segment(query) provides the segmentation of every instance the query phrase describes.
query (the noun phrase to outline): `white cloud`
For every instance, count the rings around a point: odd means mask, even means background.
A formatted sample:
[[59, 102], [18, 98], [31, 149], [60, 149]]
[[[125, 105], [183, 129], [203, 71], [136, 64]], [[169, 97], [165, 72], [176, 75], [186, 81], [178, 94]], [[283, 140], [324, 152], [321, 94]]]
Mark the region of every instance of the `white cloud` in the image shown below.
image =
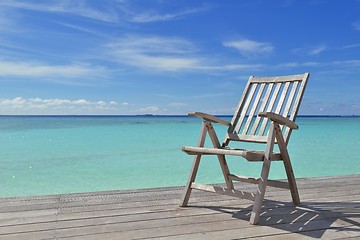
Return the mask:
[[268, 54], [272, 52], [274, 48], [270, 43], [260, 42], [255, 41], [247, 39], [240, 39], [242, 40], [229, 41], [223, 42], [224, 47], [229, 47], [237, 49], [240, 53], [241, 54], [245, 56], [258, 55]]
[[136, 62], [132, 61], [131, 63], [137, 65], [143, 66], [147, 68], [159, 69], [160, 70], [175, 71], [185, 69], [193, 69], [195, 65], [196, 66], [199, 65], [199, 61], [196, 59], [188, 58], [184, 57], [168, 56], [149, 56], [140, 54], [136, 55], [132, 55], [133, 59], [128, 59], [130, 60], [136, 60]]
[[247, 69], [254, 70], [254, 71], [257, 70], [265, 66], [262, 64], [229, 64], [225, 65], [209, 65], [197, 66], [196, 68], [197, 70], [212, 71], [226, 71], [243, 70], [249, 70]]
[[106, 52], [112, 56], [110, 59], [113, 59], [123, 64], [152, 70], [163, 71], [228, 71], [248, 69], [257, 69], [261, 67], [261, 64], [227, 64], [221, 65], [211, 64], [209, 58], [198, 56], [198, 49], [189, 41], [179, 38], [169, 38], [154, 36], [145, 37], [137, 36], [127, 36], [105, 46]]
[[0, 10], [0, 30], [8, 29], [11, 24], [10, 20], [9, 20], [3, 12], [3, 11]]
[[63, 22], [59, 21], [53, 21], [53, 22], [65, 27], [76, 30], [80, 32], [86, 33], [89, 34], [96, 36], [103, 37], [107, 37], [109, 36], [99, 31], [93, 30], [90, 28], [88, 28], [76, 25]]
[[195, 57], [191, 57], [191, 53], [195, 51], [193, 45], [189, 42], [185, 40], [177, 38], [147, 37], [128, 36], [110, 44], [106, 45], [107, 52], [115, 57], [116, 60], [125, 64], [138, 67], [166, 71], [175, 71], [185, 69], [191, 69], [200, 64], [200, 60]]
[[360, 21], [356, 22], [355, 23], [354, 21], [353, 26], [355, 29], [356, 30], [360, 30]]
[[342, 47], [341, 49], [347, 49], [360, 47], [360, 44], [350, 44], [352, 45], [347, 45]]
[[200, 12], [205, 11], [209, 8], [204, 7], [202, 8], [196, 8], [180, 11], [173, 13], [169, 13], [161, 14], [150, 11], [133, 16], [130, 20], [132, 22], [145, 23], [152, 22], [167, 21], [179, 19], [187, 15], [194, 14]]
[[360, 60], [345, 60], [341, 61], [334, 61], [329, 64], [336, 66], [340, 66], [342, 70], [348, 69], [348, 70], [352, 69], [356, 71], [357, 72], [359, 72], [360, 66]]
[[295, 62], [289, 62], [285, 63], [282, 63], [277, 65], [277, 67], [282, 68], [288, 68], [299, 67], [300, 65], [299, 63]]
[[327, 49], [327, 46], [324, 44], [319, 44], [321, 45], [307, 47], [303, 48], [297, 48], [292, 50], [293, 53], [300, 55], [307, 55], [309, 56], [318, 55]]
[[174, 102], [170, 103], [166, 106], [171, 107], [175, 107], [176, 108], [188, 106], [188, 104], [187, 103], [179, 102]]
[[324, 49], [325, 51], [327, 47], [324, 45], [320, 45], [322, 46], [318, 46], [310, 50], [308, 54], [311, 55], [317, 55], [324, 51]]
[[23, 115], [56, 114], [75, 114], [79, 115], [84, 114], [107, 114], [116, 113], [118, 109], [116, 108], [117, 103], [113, 101], [109, 102], [103, 101], [98, 101], [94, 102], [83, 99], [74, 100], [62, 99], [53, 99], [31, 98], [27, 98], [17, 97], [12, 99], [0, 99], [0, 114], [7, 115]]
[[126, 5], [132, 5], [130, 1], [120, 1], [108, 2], [102, 1], [99, 6], [93, 5], [98, 3], [95, 1], [83, 1], [63, 0], [59, 1], [55, 0], [50, 0], [38, 2], [21, 0], [2, 0], [0, 3], [0, 7], [8, 9], [22, 9], [41, 12], [51, 12], [75, 15], [76, 16], [84, 17], [99, 21], [115, 23], [119, 23], [125, 21], [137, 23], [144, 23], [151, 22], [168, 21], [183, 18], [184, 16], [194, 14], [208, 10], [209, 8], [205, 6], [196, 8], [192, 8], [176, 11], [172, 13], [159, 13], [153, 10], [142, 11], [142, 6], [137, 7], [136, 10], [130, 10]]
[[319, 71], [319, 68], [330, 67], [331, 70], [340, 70], [340, 66], [342, 71], [348, 70], [352, 70], [350, 69], [356, 70], [360, 69], [360, 60], [342, 60], [344, 61], [340, 61], [320, 62], [315, 62], [311, 61], [307, 62], [294, 62], [282, 63], [275, 65], [272, 66], [275, 68], [291, 68], [302, 67], [300, 68], [307, 67], [317, 67]]
[[119, 21], [118, 16], [116, 12], [110, 8], [107, 9], [103, 8], [102, 11], [97, 8], [90, 7], [85, 1], [79, 1], [63, 0], [61, 1], [51, 0], [39, 2], [15, 0], [4, 0], [0, 2], [0, 6], [4, 8], [13, 8], [30, 10], [35, 11], [49, 12], [53, 12], [71, 14], [83, 17], [89, 18], [100, 21], [111, 22], [117, 23]]
[[308, 61], [310, 62], [293, 62], [281, 63], [273, 66], [273, 67], [278, 68], [287, 68], [308, 67], [320, 67], [325, 65], [324, 63], [316, 62], [312, 62]]
[[160, 111], [158, 110], [160, 110], [158, 106], [152, 105], [150, 106], [144, 107], [139, 109], [140, 112], [147, 113], [155, 113]]
[[308, 61], [310, 62], [306, 62], [302, 63], [302, 66], [309, 67], [319, 67], [323, 64], [319, 62]]
[[45, 78], [50, 81], [56, 79], [59, 81], [64, 78], [71, 79], [85, 78], [90, 79], [95, 77], [99, 78], [107, 75], [107, 69], [103, 67], [87, 65], [76, 64], [70, 65], [53, 65], [45, 64], [37, 62], [19, 62], [1, 61], [0, 59], [0, 77], [16, 77]]

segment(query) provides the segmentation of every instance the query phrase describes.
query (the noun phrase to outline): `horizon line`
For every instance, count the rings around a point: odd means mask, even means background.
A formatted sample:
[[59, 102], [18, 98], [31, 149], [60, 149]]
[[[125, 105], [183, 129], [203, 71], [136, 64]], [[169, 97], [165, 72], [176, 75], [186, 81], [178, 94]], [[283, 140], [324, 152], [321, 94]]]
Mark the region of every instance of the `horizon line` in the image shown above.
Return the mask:
[[[185, 114], [116, 114], [118, 115], [110, 114], [0, 114], [0, 117], [192, 117]], [[360, 115], [342, 115], [338, 114], [334, 115], [328, 115], [308, 114], [304, 114], [296, 116], [299, 117], [360, 117]], [[226, 114], [214, 114], [214, 116], [223, 117], [231, 117], [234, 115]]]

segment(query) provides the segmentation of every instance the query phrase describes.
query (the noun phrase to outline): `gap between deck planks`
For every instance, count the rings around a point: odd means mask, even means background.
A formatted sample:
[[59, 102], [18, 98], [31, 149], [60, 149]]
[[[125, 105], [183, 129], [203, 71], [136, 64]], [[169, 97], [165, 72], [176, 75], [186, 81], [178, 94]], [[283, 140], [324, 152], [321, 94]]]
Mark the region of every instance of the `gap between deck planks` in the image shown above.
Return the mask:
[[[114, 239], [248, 239], [333, 239], [360, 238], [360, 175], [347, 175], [349, 176], [328, 177], [297, 179], [302, 205], [298, 208], [294, 208], [291, 203], [291, 197], [288, 191], [282, 189], [268, 188], [260, 222], [258, 226], [253, 226], [248, 223], [252, 202], [203, 192], [194, 191], [187, 208], [178, 208], [182, 187], [116, 191], [10, 198], [0, 199], [0, 239], [98, 239], [103, 238]], [[253, 185], [243, 184], [245, 190], [250, 189]]]

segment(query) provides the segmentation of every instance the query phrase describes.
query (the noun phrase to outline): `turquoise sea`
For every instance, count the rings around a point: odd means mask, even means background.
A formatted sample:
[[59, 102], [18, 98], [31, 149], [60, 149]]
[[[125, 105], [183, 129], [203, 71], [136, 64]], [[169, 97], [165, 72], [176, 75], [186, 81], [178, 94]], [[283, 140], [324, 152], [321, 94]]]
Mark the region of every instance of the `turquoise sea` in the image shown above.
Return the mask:
[[[69, 116], [0, 116], [0, 197], [20, 196], [65, 193], [146, 188], [185, 185], [192, 162], [192, 156], [187, 155], [180, 150], [183, 145], [196, 145], [201, 123], [200, 119], [182, 116]], [[308, 177], [353, 174], [360, 174], [360, 157], [359, 153], [360, 135], [360, 117], [298, 117], [297, 122], [301, 129], [293, 132], [289, 145], [289, 149], [296, 177]], [[204, 182], [222, 182], [222, 176], [216, 157], [205, 156], [199, 170], [198, 180]], [[240, 158], [230, 157], [229, 164], [231, 171], [240, 175], [259, 176], [260, 168], [259, 163], [249, 163]], [[274, 162], [271, 167], [271, 178], [285, 178], [282, 163]], [[226, 130], [221, 126], [214, 126], [221, 140]]]

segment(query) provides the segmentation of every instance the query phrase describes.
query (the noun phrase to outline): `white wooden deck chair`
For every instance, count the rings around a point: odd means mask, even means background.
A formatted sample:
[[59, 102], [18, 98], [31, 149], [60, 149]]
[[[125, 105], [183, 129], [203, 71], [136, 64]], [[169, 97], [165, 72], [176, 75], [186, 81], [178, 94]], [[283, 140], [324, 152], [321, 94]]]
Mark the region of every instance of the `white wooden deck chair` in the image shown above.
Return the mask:
[[[188, 115], [203, 118], [203, 121], [197, 147], [190, 147], [186, 146], [181, 149], [188, 154], [195, 155], [188, 182], [181, 200], [180, 206], [185, 207], [188, 203], [192, 189], [196, 189], [206, 191], [248, 199], [254, 201], [250, 221], [251, 224], [257, 224], [258, 222], [266, 188], [267, 185], [274, 187], [289, 189], [291, 194], [294, 205], [299, 205], [300, 201], [296, 183], [288, 152], [287, 147], [292, 130], [298, 128], [294, 121], [295, 121], [309, 76], [309, 73], [297, 75], [272, 77], [257, 77], [251, 76], [248, 81], [237, 109], [230, 123], [229, 122], [208, 114], [197, 112], [192, 112]], [[202, 155], [216, 155], [219, 161], [226, 184], [225, 188], [215, 185], [209, 185], [194, 183]], [[262, 161], [261, 177], [257, 178], [238, 176], [230, 173], [225, 157], [225, 155], [232, 155], [244, 157], [248, 161]], [[287, 176], [288, 182], [268, 180], [271, 161], [283, 161]], [[229, 147], [229, 143], [233, 141], [259, 143], [265, 144], [264, 151], [254, 150], [235, 149]], [[234, 189], [233, 181], [237, 181], [258, 184], [257, 192], [250, 193]], [[221, 144], [211, 123], [223, 124], [229, 127], [224, 140]], [[207, 132], [214, 147], [212, 148], [203, 147]], [[280, 152], [272, 152], [276, 143]]]

